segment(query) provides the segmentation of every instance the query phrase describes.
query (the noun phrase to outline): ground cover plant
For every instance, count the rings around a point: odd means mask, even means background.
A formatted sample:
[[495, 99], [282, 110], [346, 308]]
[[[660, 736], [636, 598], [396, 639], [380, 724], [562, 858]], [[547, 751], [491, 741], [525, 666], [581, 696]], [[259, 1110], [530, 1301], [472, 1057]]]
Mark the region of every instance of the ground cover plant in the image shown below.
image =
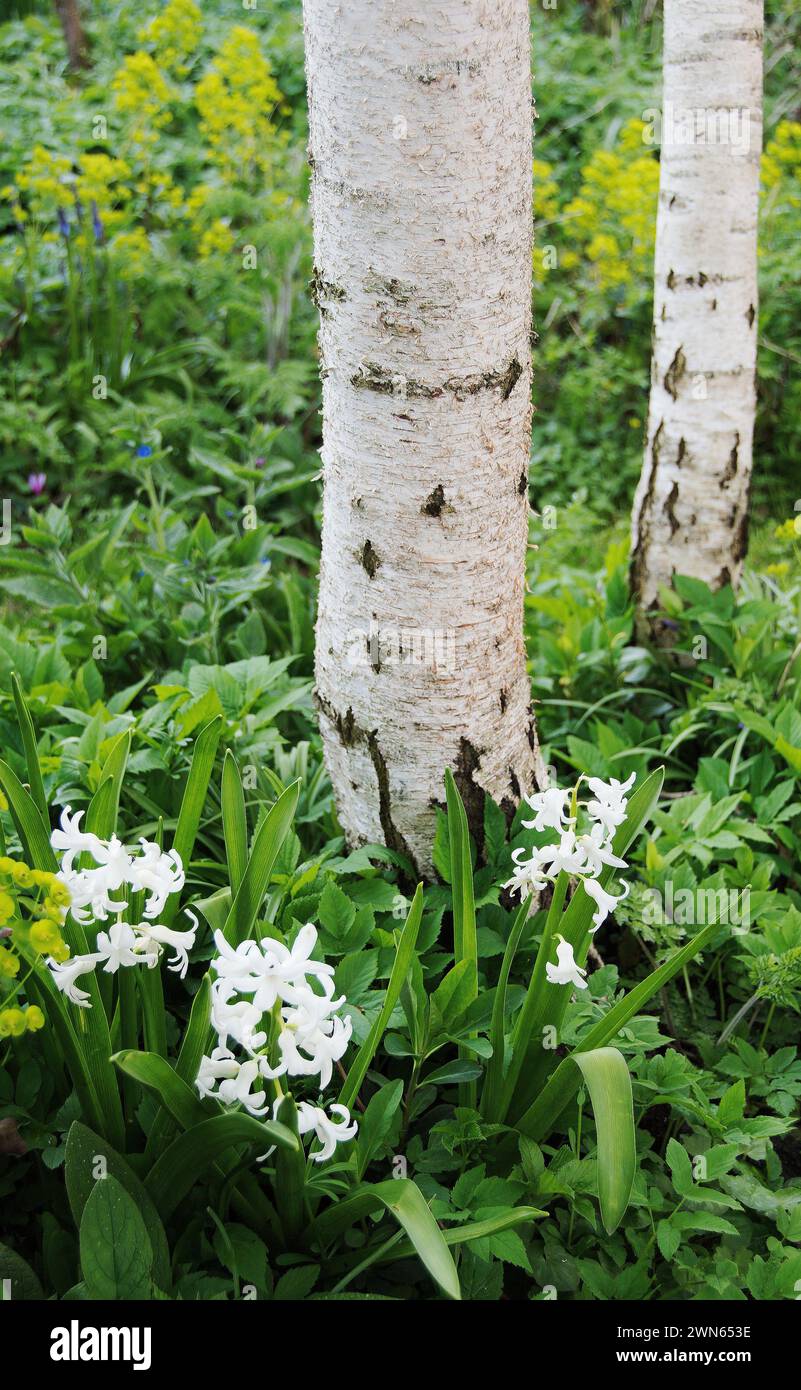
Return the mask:
[[[657, 159], [641, 133], [658, 79], [658, 19], [638, 6], [532, 13], [540, 120], [535, 179], [536, 254], [537, 373], [526, 613], [528, 665], [549, 789], [502, 807], [486, 797], [478, 818], [449, 773], [441, 782], [431, 880], [422, 884], [400, 848], [345, 844], [322, 758], [312, 683], [318, 537], [319, 412], [300, 9], [284, 0], [251, 11], [173, 0], [167, 6], [102, 3], [86, 15], [92, 67], [72, 74], [51, 8], [27, 5], [0, 27], [4, 63], [0, 277], [2, 491], [11, 508], [0, 556], [0, 1271], [19, 1297], [69, 1299], [795, 1300], [801, 1287], [801, 1058], [800, 531], [795, 493], [798, 327], [797, 242], [801, 125], [789, 99], [797, 15], [780, 4], [769, 13], [757, 470], [749, 562], [737, 592], [681, 577], [662, 599], [673, 645], [660, 651], [638, 637], [628, 585], [627, 508], [640, 463], [646, 395]], [[577, 82], [556, 91], [567, 65]]]

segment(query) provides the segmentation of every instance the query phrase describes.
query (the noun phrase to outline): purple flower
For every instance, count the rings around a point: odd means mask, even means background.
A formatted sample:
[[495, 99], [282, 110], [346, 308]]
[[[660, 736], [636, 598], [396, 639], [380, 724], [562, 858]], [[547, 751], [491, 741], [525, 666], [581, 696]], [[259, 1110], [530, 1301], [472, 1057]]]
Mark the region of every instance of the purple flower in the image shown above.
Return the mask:
[[65, 240], [68, 240], [70, 236], [70, 226], [69, 221], [63, 208], [58, 208], [58, 223], [60, 231]]
[[97, 245], [102, 245], [104, 240], [104, 231], [103, 224], [100, 217], [96, 203], [93, 201], [91, 207], [91, 214], [94, 237]]
[[262, 468], [264, 465], [266, 460], [263, 456], [255, 457], [254, 463], [254, 467], [258, 468]]
[[140, 444], [136, 449], [136, 456], [140, 458], [146, 458], [151, 456], [153, 452], [152, 448], [146, 444]]
[[29, 489], [34, 495], [38, 495], [42, 493], [46, 485], [47, 477], [46, 473], [30, 473], [27, 480]]

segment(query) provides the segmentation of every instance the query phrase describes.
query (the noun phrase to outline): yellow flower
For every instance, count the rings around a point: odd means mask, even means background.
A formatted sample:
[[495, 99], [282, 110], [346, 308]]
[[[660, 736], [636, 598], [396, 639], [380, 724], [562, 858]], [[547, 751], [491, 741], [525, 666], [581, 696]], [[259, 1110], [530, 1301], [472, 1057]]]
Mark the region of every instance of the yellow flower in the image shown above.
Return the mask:
[[145, 273], [151, 253], [150, 242], [143, 227], [135, 227], [128, 231], [119, 233], [115, 238], [111, 247], [119, 275], [125, 280], [135, 280]]
[[198, 248], [199, 257], [207, 258], [215, 254], [226, 254], [234, 247], [236, 239], [230, 227], [224, 219], [218, 218], [202, 233]]
[[19, 958], [5, 947], [0, 947], [0, 977], [9, 978], [15, 977], [19, 973], [20, 965]]
[[11, 895], [4, 891], [0, 891], [0, 925], [4, 925], [9, 921], [15, 910], [15, 903]]
[[20, 1008], [7, 1008], [0, 1011], [0, 1037], [20, 1037], [26, 1032], [25, 1016]]
[[270, 117], [283, 100], [268, 63], [261, 51], [257, 34], [244, 26], [234, 26], [217, 55], [214, 65], [202, 78], [195, 89], [196, 104], [201, 118], [200, 129], [207, 141], [210, 159], [230, 178], [242, 180], [268, 170], [275, 142], [276, 128]]
[[70, 955], [70, 950], [65, 941], [60, 937], [58, 944], [52, 947], [49, 953], [56, 962], [61, 963], [67, 960]]
[[32, 887], [34, 882], [32, 869], [22, 861], [15, 861], [9, 872], [12, 879], [17, 886], [25, 888]]
[[167, 81], [150, 54], [140, 50], [126, 57], [121, 67], [114, 76], [111, 85], [116, 110], [129, 120], [128, 130], [133, 144], [143, 149], [157, 142], [159, 129], [169, 124], [171, 117], [169, 106], [172, 95]]
[[194, 0], [170, 0], [163, 11], [139, 32], [139, 41], [153, 44], [160, 66], [180, 77], [185, 76], [189, 69], [188, 59], [196, 52], [203, 30], [202, 16]]
[[20, 191], [26, 193], [30, 211], [37, 216], [49, 216], [60, 208], [64, 210], [71, 209], [74, 204], [74, 194], [72, 170], [72, 161], [68, 157], [54, 155], [40, 144], [36, 144], [24, 169], [17, 175], [17, 184]]
[[55, 904], [60, 907], [64, 907], [68, 906], [71, 900], [71, 896], [70, 891], [66, 884], [59, 880], [55, 875], [51, 875], [51, 881], [49, 885], [49, 899]]
[[33, 923], [30, 929], [30, 944], [38, 954], [52, 954], [54, 949], [58, 949], [59, 945], [62, 941], [61, 935], [54, 923], [48, 920], [43, 919]]
[[35, 1005], [31, 1005], [26, 1008], [24, 1017], [27, 1031], [35, 1032], [41, 1029], [45, 1023], [45, 1017], [41, 1009]]

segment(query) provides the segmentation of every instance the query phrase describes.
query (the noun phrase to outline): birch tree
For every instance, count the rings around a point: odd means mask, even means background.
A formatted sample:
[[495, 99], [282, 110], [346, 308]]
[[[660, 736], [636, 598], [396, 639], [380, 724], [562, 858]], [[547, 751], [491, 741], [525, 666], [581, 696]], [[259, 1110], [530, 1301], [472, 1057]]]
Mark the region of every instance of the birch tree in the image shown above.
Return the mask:
[[508, 809], [534, 785], [538, 751], [522, 632], [530, 418], [532, 100], [528, 0], [304, 0], [315, 262], [313, 288], [320, 312], [319, 344], [323, 385], [323, 522], [315, 688], [325, 753], [342, 824], [351, 843], [382, 841], [429, 871], [437, 802], [443, 801], [443, 768], [451, 766], [479, 842], [485, 792]]
[[[762, 116], [762, 0], [664, 0], [664, 70], [659, 201], [656, 240], [653, 349], [647, 448], [633, 511], [632, 584], [642, 616], [659, 605], [658, 590], [677, 573], [694, 576], [715, 587], [737, 581], [746, 549], [754, 419], [757, 318], [757, 225]], [[659, 623], [651, 629], [659, 639]]]

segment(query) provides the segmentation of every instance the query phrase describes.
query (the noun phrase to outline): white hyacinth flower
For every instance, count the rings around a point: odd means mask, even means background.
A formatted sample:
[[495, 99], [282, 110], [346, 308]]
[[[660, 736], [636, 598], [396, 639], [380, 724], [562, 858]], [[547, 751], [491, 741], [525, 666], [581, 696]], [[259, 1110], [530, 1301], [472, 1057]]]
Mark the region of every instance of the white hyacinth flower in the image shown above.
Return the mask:
[[61, 964], [49, 959], [48, 964], [57, 988], [74, 1004], [81, 1008], [90, 1007], [88, 993], [77, 987], [77, 979], [93, 970], [102, 956], [94, 954], [73, 957]]
[[135, 966], [140, 963], [135, 950], [137, 940], [133, 927], [126, 923], [116, 922], [110, 928], [108, 932], [99, 932], [96, 941], [98, 961], [103, 961], [103, 972], [114, 973], [121, 967]]
[[156, 843], [140, 839], [141, 851], [138, 857], [132, 859], [127, 881], [135, 891], [143, 891], [150, 894], [142, 913], [147, 919], [157, 918], [163, 911], [169, 896], [180, 891], [184, 887], [185, 877], [181, 856], [174, 850], [163, 852]]
[[595, 902], [598, 907], [592, 918], [593, 923], [592, 932], [597, 931], [618, 903], [622, 901], [629, 895], [629, 885], [623, 882], [623, 892], [616, 896], [603, 889], [598, 880], [588, 878], [583, 880], [584, 889]]
[[578, 836], [576, 841], [578, 853], [584, 857], [583, 871], [593, 877], [597, 876], [605, 865], [623, 868], [627, 867], [626, 861], [614, 855], [609, 841], [605, 834], [603, 827], [600, 823], [596, 823], [591, 828], [588, 834]]
[[572, 985], [579, 989], [587, 988], [585, 977], [588, 972], [576, 965], [572, 945], [561, 937], [557, 935], [557, 963], [546, 962], [546, 971], [548, 982], [559, 985]]
[[624, 820], [627, 803], [626, 794], [633, 784], [636, 775], [633, 771], [624, 783], [612, 778], [608, 783], [598, 778], [588, 778], [588, 786], [594, 797], [587, 805], [588, 812], [592, 818], [600, 822], [607, 835], [611, 835]]
[[322, 1146], [321, 1150], [313, 1155], [314, 1161], [319, 1163], [324, 1162], [332, 1157], [338, 1143], [348, 1140], [354, 1137], [358, 1129], [358, 1123], [350, 1120], [350, 1113], [345, 1106], [335, 1103], [329, 1107], [331, 1116], [340, 1116], [338, 1123], [328, 1116], [322, 1107], [301, 1101], [298, 1106], [298, 1128], [301, 1135], [313, 1132]]
[[534, 821], [521, 821], [525, 828], [532, 828], [539, 832], [549, 829], [561, 832], [564, 826], [570, 823], [570, 819], [565, 813], [564, 804], [571, 792], [554, 787], [525, 797], [526, 802], [535, 813]]

